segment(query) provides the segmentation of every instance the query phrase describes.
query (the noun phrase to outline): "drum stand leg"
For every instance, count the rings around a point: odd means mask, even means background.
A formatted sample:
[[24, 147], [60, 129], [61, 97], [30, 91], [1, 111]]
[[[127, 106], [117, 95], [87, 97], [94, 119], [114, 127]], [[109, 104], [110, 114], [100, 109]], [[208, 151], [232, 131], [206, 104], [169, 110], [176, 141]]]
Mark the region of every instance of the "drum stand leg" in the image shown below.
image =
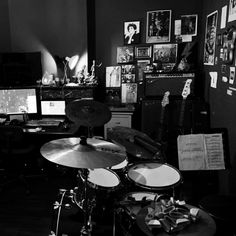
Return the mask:
[[84, 236], [91, 236], [92, 227], [91, 220], [91, 216], [88, 211], [88, 202], [87, 189], [88, 191], [87, 187], [88, 177], [89, 172], [86, 168], [85, 173], [85, 186], [84, 193], [85, 197], [84, 202], [84, 206], [85, 210], [84, 208], [85, 213], [84, 214], [84, 225], [81, 230], [80, 232], [81, 234], [79, 235]]

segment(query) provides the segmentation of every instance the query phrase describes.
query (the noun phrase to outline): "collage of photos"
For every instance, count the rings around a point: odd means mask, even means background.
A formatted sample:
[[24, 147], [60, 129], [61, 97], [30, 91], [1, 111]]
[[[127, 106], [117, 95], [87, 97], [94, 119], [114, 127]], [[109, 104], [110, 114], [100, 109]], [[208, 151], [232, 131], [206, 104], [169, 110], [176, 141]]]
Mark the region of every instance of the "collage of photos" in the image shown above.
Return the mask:
[[[106, 86], [107, 96], [109, 95], [110, 100], [117, 100], [117, 96], [119, 96], [120, 104], [137, 103], [138, 91], [138, 84], [143, 82], [145, 73], [151, 73], [156, 72], [160, 73], [165, 72], [170, 72], [176, 66], [178, 55], [178, 43], [170, 43], [171, 39], [171, 32], [172, 10], [154, 10], [146, 12], [146, 24], [139, 20], [127, 21], [123, 22], [123, 45], [117, 46], [117, 51], [116, 60], [117, 64], [106, 67]], [[185, 15], [180, 16], [181, 26], [181, 35], [196, 36], [197, 34], [197, 29], [198, 15], [194, 14], [190, 15]], [[144, 35], [143, 28], [146, 25], [146, 31]], [[145, 43], [142, 36], [145, 35]], [[188, 56], [188, 52], [184, 55]]]

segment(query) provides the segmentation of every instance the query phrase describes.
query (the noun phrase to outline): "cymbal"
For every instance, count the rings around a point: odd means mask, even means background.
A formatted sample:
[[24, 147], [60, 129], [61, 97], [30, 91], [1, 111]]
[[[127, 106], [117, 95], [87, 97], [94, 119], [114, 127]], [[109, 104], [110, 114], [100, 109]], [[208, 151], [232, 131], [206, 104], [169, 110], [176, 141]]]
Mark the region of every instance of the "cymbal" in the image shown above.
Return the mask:
[[104, 104], [100, 102], [92, 100], [79, 99], [72, 102], [67, 105], [65, 111], [67, 117], [72, 121], [80, 125], [91, 127], [98, 127], [103, 125], [108, 122], [111, 118], [111, 113], [107, 105]]
[[153, 140], [146, 134], [137, 130], [127, 127], [120, 126], [116, 126], [111, 128], [108, 130], [108, 138], [114, 143], [121, 145], [125, 147], [127, 152], [128, 153], [135, 157], [137, 157], [141, 159], [153, 159], [154, 155], [157, 154], [156, 158], [158, 158], [158, 155], [162, 155], [158, 152], [160, 152], [161, 145]]
[[83, 137], [79, 138], [75, 137], [65, 138], [51, 141], [45, 144], [41, 147], [40, 151], [43, 157], [52, 162], [56, 164], [62, 165], [67, 167], [80, 168], [85, 168], [89, 169], [110, 167], [116, 165], [120, 163], [126, 159], [126, 155], [125, 148], [109, 142], [92, 138], [87, 138]]

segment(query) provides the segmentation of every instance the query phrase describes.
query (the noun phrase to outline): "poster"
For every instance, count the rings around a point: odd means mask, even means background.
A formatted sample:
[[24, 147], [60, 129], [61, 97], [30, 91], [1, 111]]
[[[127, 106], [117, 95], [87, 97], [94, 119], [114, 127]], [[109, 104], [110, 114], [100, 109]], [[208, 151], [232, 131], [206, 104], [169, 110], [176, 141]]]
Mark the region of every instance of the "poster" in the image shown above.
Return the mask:
[[153, 11], [147, 12], [147, 18], [146, 37], [146, 42], [149, 43], [155, 43], [166, 42], [170, 42], [171, 22], [171, 10], [156, 10], [158, 11]]
[[228, 22], [230, 22], [236, 20], [236, 0], [229, 0], [229, 9], [228, 18]]
[[204, 50], [204, 61], [203, 59], [204, 65], [214, 65], [215, 52], [216, 34], [217, 21], [218, 11], [215, 11], [207, 16], [206, 27], [205, 35]]

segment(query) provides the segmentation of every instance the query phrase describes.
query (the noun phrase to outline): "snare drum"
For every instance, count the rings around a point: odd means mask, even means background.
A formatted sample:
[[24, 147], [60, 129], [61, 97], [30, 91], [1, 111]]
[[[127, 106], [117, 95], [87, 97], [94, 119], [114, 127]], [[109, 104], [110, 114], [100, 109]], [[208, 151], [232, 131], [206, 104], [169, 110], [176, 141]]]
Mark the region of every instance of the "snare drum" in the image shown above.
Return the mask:
[[173, 188], [182, 182], [182, 180], [181, 173], [175, 168], [170, 165], [157, 162], [145, 162], [137, 164], [136, 164], [129, 167], [127, 175], [128, 179], [132, 181], [137, 186], [150, 190], [164, 190]]

